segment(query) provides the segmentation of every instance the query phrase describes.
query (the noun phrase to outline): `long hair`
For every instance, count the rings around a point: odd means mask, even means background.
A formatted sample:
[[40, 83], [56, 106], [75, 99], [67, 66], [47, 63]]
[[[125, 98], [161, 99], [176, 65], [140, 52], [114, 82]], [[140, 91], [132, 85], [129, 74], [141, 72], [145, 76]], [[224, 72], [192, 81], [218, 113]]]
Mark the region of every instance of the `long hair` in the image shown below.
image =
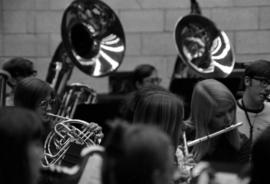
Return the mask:
[[181, 134], [181, 130], [183, 123], [183, 116], [184, 114], [183, 103], [181, 99], [175, 95], [163, 88], [158, 86], [152, 86], [138, 91], [133, 100], [135, 102], [134, 107], [133, 119], [133, 123], [153, 124], [158, 126], [170, 136], [172, 141], [175, 148], [179, 145], [180, 136]]
[[17, 106], [23, 107], [28, 109], [35, 110], [41, 101], [49, 95], [52, 96], [54, 95], [53, 90], [49, 85], [49, 84], [42, 80], [34, 77], [28, 77], [26, 78], [21, 80], [18, 84], [15, 89], [14, 96], [14, 104]]
[[[126, 125], [118, 124], [114, 128], [109, 136], [110, 137], [105, 145], [106, 151], [104, 157], [102, 168], [102, 183], [107, 184], [154, 184], [153, 177], [155, 172], [157, 171], [163, 174], [168, 174], [168, 166], [172, 166], [173, 154], [172, 145], [168, 136], [164, 132], [153, 126], [149, 125], [136, 124], [132, 125]], [[165, 184], [168, 182], [163, 182]]]
[[1, 162], [0, 171], [0, 183], [4, 183], [15, 184], [19, 183], [24, 184], [31, 184], [33, 176], [32, 177], [28, 152], [28, 147], [31, 142], [40, 141], [40, 138], [42, 130], [41, 125], [41, 121], [37, 115], [33, 112], [25, 109], [21, 109], [17, 107], [6, 107], [0, 109], [0, 144], [2, 148], [0, 152], [0, 164]]
[[[210, 124], [215, 122], [212, 122], [212, 118], [214, 117], [214, 110], [218, 107], [223, 106], [232, 105], [234, 110], [234, 115], [233, 124], [237, 123], [236, 122], [236, 102], [234, 97], [227, 87], [221, 83], [213, 79], [207, 79], [197, 83], [194, 88], [191, 101], [191, 106], [190, 121], [194, 124], [196, 132], [196, 139], [208, 135], [213, 132], [209, 129]], [[194, 146], [193, 152], [195, 160], [199, 160], [208, 153], [211, 146], [214, 140], [209, 140]], [[231, 131], [227, 134], [229, 135], [228, 139], [231, 145], [238, 149], [240, 148], [240, 140], [236, 130]]]

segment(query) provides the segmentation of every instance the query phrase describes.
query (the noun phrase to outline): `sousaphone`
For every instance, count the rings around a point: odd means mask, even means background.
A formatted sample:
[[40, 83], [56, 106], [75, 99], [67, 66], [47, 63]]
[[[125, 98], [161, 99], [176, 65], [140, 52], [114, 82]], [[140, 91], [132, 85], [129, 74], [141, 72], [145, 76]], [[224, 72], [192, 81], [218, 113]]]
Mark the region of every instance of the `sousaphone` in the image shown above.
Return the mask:
[[68, 81], [72, 75], [72, 71], [75, 66], [84, 73], [92, 77], [100, 77], [108, 75], [118, 69], [123, 60], [126, 47], [124, 32], [123, 28], [117, 16], [111, 8], [101, 1], [97, 0], [75, 0], [66, 8], [63, 15], [61, 27], [62, 41], [59, 45], [50, 64], [48, 72], [47, 80], [54, 89], [62, 101], [59, 110], [56, 114], [47, 114], [56, 118], [57, 122], [55, 123], [54, 127], [45, 140], [43, 166], [48, 167], [62, 164], [68, 150], [74, 144], [80, 145], [88, 147], [94, 145], [99, 144], [101, 140], [97, 135], [101, 134], [101, 130], [94, 132], [89, 131], [91, 128], [88, 122], [83, 121], [76, 119], [72, 119], [77, 105], [81, 103], [94, 103], [96, 94], [95, 91], [80, 83], [68, 84]]
[[61, 96], [71, 76], [74, 65], [84, 73], [92, 77], [102, 77], [110, 74], [118, 69], [122, 62], [125, 54], [126, 46], [124, 31], [120, 21], [112, 9], [107, 5], [101, 1], [97, 0], [74, 0], [65, 10], [62, 19], [61, 29], [62, 41], [57, 48], [50, 64], [46, 79], [51, 85], [57, 93], [57, 94]]
[[222, 78], [227, 77], [232, 71], [234, 67], [235, 61], [234, 53], [227, 34], [223, 31], [217, 28], [214, 22], [207, 18], [201, 15], [201, 12], [198, 4], [195, 0], [191, 0], [191, 12], [190, 14], [179, 19], [176, 25], [175, 30], [175, 36], [176, 44], [181, 60], [190, 68], [194, 71], [200, 76], [206, 78], [215, 78], [213, 77]]

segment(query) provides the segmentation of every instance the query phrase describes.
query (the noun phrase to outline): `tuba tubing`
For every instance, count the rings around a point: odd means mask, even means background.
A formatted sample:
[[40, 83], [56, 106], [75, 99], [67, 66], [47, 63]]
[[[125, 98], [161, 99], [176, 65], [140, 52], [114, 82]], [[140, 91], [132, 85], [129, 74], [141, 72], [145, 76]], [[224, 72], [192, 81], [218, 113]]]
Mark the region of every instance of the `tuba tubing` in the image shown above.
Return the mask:
[[[55, 124], [53, 131], [50, 132], [45, 141], [44, 146], [44, 158], [42, 164], [43, 167], [49, 167], [56, 164], [61, 161], [71, 145], [73, 143], [84, 145], [85, 143], [86, 147], [96, 145], [100, 145], [102, 138], [98, 137], [97, 138], [97, 134], [102, 133], [101, 130], [94, 132], [89, 131], [89, 123], [78, 119], [73, 119], [57, 115], [51, 113], [47, 113], [47, 115], [56, 118], [61, 119], [61, 121]], [[54, 148], [51, 147], [54, 146]]]

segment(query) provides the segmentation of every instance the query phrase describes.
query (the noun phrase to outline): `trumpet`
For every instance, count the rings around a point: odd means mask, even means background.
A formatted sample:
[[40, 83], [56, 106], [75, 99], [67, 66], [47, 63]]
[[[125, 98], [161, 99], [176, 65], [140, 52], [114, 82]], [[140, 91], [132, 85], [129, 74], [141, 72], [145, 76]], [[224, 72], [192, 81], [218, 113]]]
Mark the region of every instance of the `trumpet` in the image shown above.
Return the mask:
[[90, 123], [81, 120], [68, 118], [57, 115], [51, 113], [47, 113], [49, 116], [60, 119], [62, 120], [55, 125], [53, 131], [50, 132], [47, 137], [44, 144], [44, 157], [42, 161], [42, 167], [48, 167], [54, 165], [60, 165], [66, 153], [72, 144], [74, 143], [88, 147], [94, 145], [98, 145], [101, 143], [103, 134], [101, 129], [94, 132], [90, 130]]
[[188, 147], [190, 147], [200, 143], [208, 140], [217, 136], [228, 132], [233, 130], [237, 128], [243, 124], [243, 122], [239, 122], [239, 123], [234, 124], [226, 128], [213, 133], [200, 138], [196, 139], [192, 141], [187, 142], [185, 132], [184, 132], [182, 136], [183, 136], [184, 153], [186, 155], [188, 155], [189, 154], [188, 149]]

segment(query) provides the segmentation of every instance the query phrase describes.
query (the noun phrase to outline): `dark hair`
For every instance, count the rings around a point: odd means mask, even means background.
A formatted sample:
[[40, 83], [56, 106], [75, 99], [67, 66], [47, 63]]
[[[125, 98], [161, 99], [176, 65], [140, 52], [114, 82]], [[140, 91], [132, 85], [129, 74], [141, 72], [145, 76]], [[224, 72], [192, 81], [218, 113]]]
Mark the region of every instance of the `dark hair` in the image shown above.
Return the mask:
[[246, 68], [245, 72], [245, 76], [247, 76], [251, 77], [251, 78], [256, 76], [259, 77], [263, 77], [269, 80], [270, 80], [270, 61], [264, 60], [256, 60], [258, 61], [251, 62]]
[[19, 57], [15, 57], [8, 61], [3, 64], [3, 70], [4, 70], [8, 71], [13, 78], [20, 77], [27, 77], [32, 75], [37, 72], [35, 71], [33, 66], [33, 62], [25, 58]]
[[149, 184], [153, 184], [153, 173], [158, 170], [162, 173], [166, 173], [167, 168], [168, 170], [169, 156], [173, 161], [173, 155], [171, 142], [165, 133], [155, 127], [147, 125], [126, 125], [118, 124], [112, 131], [110, 135], [108, 141], [105, 145], [106, 150], [103, 163], [102, 170], [102, 180], [103, 184]]
[[54, 96], [54, 94], [53, 90], [49, 85], [49, 84], [42, 80], [34, 77], [27, 77], [27, 78], [20, 80], [15, 89], [14, 96], [14, 104], [17, 106], [23, 107], [28, 109], [35, 110], [39, 103], [45, 98], [49, 95]]
[[41, 121], [37, 115], [34, 112], [16, 107], [7, 107], [3, 108], [0, 108], [0, 144], [2, 148], [0, 152], [0, 160], [1, 164], [0, 169], [0, 182], [3, 183], [18, 184], [16, 183], [26, 184], [30, 184], [31, 178], [30, 164], [28, 158], [28, 146], [30, 142], [36, 141], [40, 141], [41, 131]]
[[264, 167], [270, 164], [270, 127], [264, 130], [264, 131], [255, 142], [252, 149], [252, 160], [251, 165], [252, 163], [251, 178], [251, 184], [260, 184], [269, 183], [269, 171]]
[[129, 116], [132, 116], [132, 122], [134, 123], [153, 124], [159, 127], [169, 135], [173, 144], [176, 148], [179, 144], [180, 137], [181, 133], [181, 127], [183, 124], [183, 117], [184, 113], [183, 104], [182, 100], [177, 96], [165, 89], [159, 86], [149, 86], [151, 87], [146, 87], [139, 90], [132, 96], [129, 103], [130, 107]]
[[133, 80], [134, 85], [136, 86], [136, 82], [142, 83], [143, 79], [150, 76], [155, 70], [156, 72], [156, 68], [154, 66], [147, 64], [144, 64], [137, 66], [134, 71], [134, 75]]

